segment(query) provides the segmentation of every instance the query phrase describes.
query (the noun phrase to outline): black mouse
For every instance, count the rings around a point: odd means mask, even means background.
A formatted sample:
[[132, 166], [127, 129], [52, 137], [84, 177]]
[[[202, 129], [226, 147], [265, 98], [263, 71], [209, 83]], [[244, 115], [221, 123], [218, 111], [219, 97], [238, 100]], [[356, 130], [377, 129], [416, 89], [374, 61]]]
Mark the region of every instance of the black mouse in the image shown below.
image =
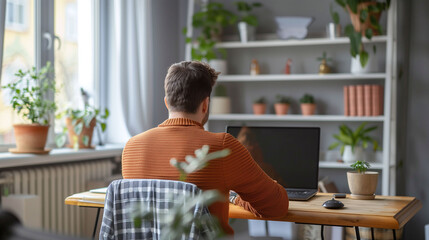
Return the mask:
[[344, 205], [341, 201], [335, 200], [333, 197], [332, 199], [325, 202], [324, 202], [322, 206], [329, 209], [339, 209], [344, 207]]

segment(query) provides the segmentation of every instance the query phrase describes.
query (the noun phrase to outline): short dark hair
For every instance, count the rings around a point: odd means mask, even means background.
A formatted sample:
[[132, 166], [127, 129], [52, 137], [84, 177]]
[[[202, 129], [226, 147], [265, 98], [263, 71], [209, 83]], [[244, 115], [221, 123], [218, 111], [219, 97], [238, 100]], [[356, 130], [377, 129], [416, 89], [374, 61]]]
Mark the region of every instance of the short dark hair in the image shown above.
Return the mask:
[[206, 63], [195, 61], [185, 61], [173, 64], [168, 70], [165, 80], [165, 94], [170, 110], [174, 111], [190, 113], [196, 113], [198, 107], [205, 98], [210, 96], [212, 88], [216, 81], [219, 73], [217, 72]]

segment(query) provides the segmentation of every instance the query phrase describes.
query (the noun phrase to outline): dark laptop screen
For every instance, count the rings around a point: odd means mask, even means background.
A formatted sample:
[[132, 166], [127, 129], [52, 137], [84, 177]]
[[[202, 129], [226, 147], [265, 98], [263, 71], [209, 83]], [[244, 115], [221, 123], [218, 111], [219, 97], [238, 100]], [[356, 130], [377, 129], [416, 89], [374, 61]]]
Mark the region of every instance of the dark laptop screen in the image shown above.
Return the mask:
[[238, 139], [249, 151], [254, 159], [265, 172], [279, 183], [287, 188], [317, 189], [318, 179], [319, 148], [320, 128], [310, 127], [237, 127], [227, 126], [227, 132]]

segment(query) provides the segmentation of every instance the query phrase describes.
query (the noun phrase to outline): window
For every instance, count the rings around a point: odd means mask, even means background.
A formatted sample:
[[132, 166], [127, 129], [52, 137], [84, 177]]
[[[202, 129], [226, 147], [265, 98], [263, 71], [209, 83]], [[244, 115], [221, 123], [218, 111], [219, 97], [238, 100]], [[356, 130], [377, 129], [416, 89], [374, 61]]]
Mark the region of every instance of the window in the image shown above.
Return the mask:
[[[6, 28], [10, 30], [16, 31], [23, 32], [27, 30], [27, 16], [29, 16], [30, 12], [29, 6], [30, 4], [28, 0], [7, 0], [6, 9]], [[32, 3], [34, 1], [31, 1], [31, 5]]]
[[77, 9], [76, 2], [71, 2], [66, 4], [65, 11], [65, 34], [64, 39], [68, 41], [76, 42], [77, 40], [78, 29], [77, 24], [78, 24], [77, 19]]
[[[19, 19], [23, 19], [22, 15], [28, 15], [29, 24], [27, 28], [21, 28], [22, 31], [17, 32], [15, 28], [10, 28], [7, 26], [5, 30], [4, 40], [2, 73], [1, 84], [4, 85], [13, 81], [15, 78], [14, 74], [20, 69], [27, 69], [35, 65], [35, 54], [34, 19], [33, 12], [29, 9], [34, 9], [34, 5], [33, 1], [16, 1], [18, 0], [11, 1], [7, 0], [6, 11], [7, 24], [14, 24], [8, 26], [18, 26]], [[22, 122], [9, 105], [9, 97], [0, 87], [0, 145], [15, 143], [12, 124]]]

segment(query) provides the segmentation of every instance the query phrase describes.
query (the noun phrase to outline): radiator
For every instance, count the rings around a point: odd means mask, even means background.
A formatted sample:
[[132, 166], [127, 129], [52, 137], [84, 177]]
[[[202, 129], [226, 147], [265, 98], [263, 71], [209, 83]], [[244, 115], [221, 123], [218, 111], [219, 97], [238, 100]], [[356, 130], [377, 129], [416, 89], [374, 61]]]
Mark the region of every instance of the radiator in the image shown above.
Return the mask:
[[42, 222], [43, 229], [53, 232], [69, 235], [83, 235], [84, 228], [85, 224], [93, 224], [94, 218], [85, 222], [85, 217], [81, 208], [74, 206], [68, 206], [64, 204], [64, 199], [72, 194], [90, 190], [85, 188], [86, 182], [105, 179], [111, 176], [112, 168], [112, 164], [110, 160], [96, 160], [86, 162], [63, 164], [36, 167], [28, 167], [10, 170], [11, 171], [2, 171], [0, 175], [9, 179], [12, 184], [8, 184], [10, 193], [17, 194], [29, 194], [40, 195], [42, 202]]

